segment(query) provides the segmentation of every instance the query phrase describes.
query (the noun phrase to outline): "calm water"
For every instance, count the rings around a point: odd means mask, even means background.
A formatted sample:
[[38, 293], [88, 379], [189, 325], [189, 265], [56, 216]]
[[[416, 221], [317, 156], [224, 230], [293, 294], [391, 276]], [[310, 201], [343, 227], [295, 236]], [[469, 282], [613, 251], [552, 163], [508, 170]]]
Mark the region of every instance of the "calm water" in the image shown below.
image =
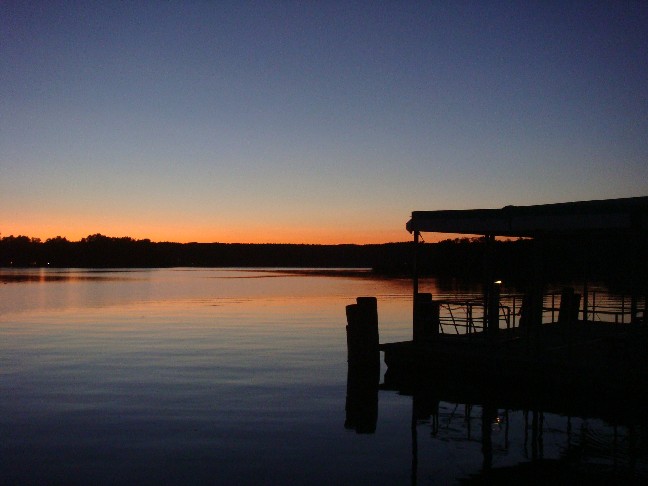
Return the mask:
[[[0, 481], [4, 484], [406, 484], [445, 484], [480, 473], [484, 466], [482, 410], [481, 406], [438, 402], [431, 417], [419, 416], [412, 430], [413, 398], [390, 391], [379, 391], [376, 431], [362, 435], [344, 427], [347, 380], [345, 306], [354, 302], [356, 296], [371, 295], [378, 297], [381, 342], [411, 338], [411, 283], [332, 273], [217, 269], [105, 270], [0, 270]], [[533, 412], [496, 409], [488, 412], [493, 468], [578, 455], [575, 467], [599, 467], [636, 475], [646, 470], [644, 429], [632, 425], [616, 426], [599, 420]], [[438, 295], [456, 292], [427, 281], [427, 289]]]

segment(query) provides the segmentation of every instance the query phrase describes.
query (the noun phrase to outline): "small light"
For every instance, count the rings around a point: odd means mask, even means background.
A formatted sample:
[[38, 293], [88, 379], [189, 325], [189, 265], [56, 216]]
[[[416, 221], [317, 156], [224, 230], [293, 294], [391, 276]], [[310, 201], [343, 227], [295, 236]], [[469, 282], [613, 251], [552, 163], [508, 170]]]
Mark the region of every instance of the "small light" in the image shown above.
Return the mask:
[[502, 284], [502, 281], [500, 280], [498, 280], [493, 283], [500, 285], [498, 284]]

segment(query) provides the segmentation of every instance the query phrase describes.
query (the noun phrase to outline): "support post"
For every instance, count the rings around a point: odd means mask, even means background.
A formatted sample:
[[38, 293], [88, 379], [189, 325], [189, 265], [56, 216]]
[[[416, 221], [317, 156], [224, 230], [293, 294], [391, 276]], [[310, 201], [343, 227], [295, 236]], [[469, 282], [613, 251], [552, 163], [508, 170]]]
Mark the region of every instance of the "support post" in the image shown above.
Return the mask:
[[588, 276], [586, 275], [584, 280], [583, 287], [583, 322], [585, 326], [585, 329], [587, 329], [587, 325], [589, 318], [589, 289], [587, 281]]
[[646, 297], [648, 289], [646, 283], [646, 258], [648, 258], [648, 253], [645, 247], [648, 241], [646, 241], [645, 232], [643, 234], [637, 230], [633, 235], [632, 241], [633, 241], [632, 269], [630, 271], [629, 279], [631, 287], [631, 314], [630, 319], [631, 323], [636, 324], [640, 323], [639, 314], [639, 303], [640, 293], [644, 292], [644, 301], [643, 324], [646, 325]]
[[573, 352], [573, 347], [575, 343], [578, 318], [581, 295], [574, 292], [574, 288], [564, 288], [561, 293], [561, 297], [558, 320], [558, 324], [563, 328], [563, 332], [566, 338], [568, 346], [568, 357], [572, 358]]
[[412, 275], [413, 281], [413, 326], [416, 319], [416, 299], [419, 292], [419, 285], [418, 262], [418, 245], [420, 236], [420, 232], [416, 229], [414, 232], [413, 257]]
[[355, 304], [346, 306], [347, 324], [347, 332], [348, 358], [349, 362], [358, 362], [362, 364], [373, 365], [375, 361], [379, 366], [379, 344], [377, 302], [376, 297], [358, 297]]
[[429, 341], [433, 342], [437, 340], [440, 330], [440, 304], [432, 301], [432, 294], [428, 293], [418, 293], [415, 299], [414, 321], [413, 330], [413, 338], [414, 342], [419, 342]]
[[495, 239], [493, 234], [485, 235], [485, 247], [483, 259], [483, 313], [484, 317], [483, 322], [484, 329], [487, 336], [492, 337], [496, 335], [499, 328], [499, 286], [494, 281], [495, 253], [494, 243]]
[[531, 283], [529, 291], [530, 299], [530, 315], [529, 324], [533, 334], [538, 333], [543, 322], [543, 296], [544, 292], [543, 277], [543, 241], [536, 238], [532, 241], [532, 272]]
[[573, 288], [564, 288], [561, 293], [561, 298], [558, 319], [558, 323], [570, 327], [574, 325], [577, 321], [579, 312], [581, 296], [580, 294], [575, 293]]
[[500, 284], [497, 282], [491, 282], [489, 292], [488, 326], [487, 330], [489, 337], [496, 337], [499, 331], [499, 318], [500, 296]]

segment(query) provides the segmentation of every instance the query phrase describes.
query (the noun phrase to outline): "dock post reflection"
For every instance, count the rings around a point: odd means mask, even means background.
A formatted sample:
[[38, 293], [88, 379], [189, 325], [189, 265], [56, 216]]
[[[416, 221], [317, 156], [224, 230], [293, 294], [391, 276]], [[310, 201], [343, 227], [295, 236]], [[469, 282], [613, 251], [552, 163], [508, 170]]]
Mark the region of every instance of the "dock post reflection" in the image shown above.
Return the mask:
[[417, 423], [417, 409], [416, 394], [412, 396], [412, 408], [411, 431], [411, 444], [412, 450], [411, 473], [411, 485], [416, 486], [417, 482], [418, 472], [418, 446]]
[[482, 468], [484, 473], [488, 472], [492, 466], [493, 451], [492, 440], [492, 425], [497, 416], [497, 410], [494, 406], [485, 403], [482, 407], [482, 447], [483, 461]]
[[439, 405], [440, 401], [436, 395], [428, 390], [416, 389], [412, 395], [411, 441], [412, 447], [411, 478], [411, 484], [414, 486], [417, 484], [418, 472], [418, 441], [417, 424], [421, 421], [430, 420], [433, 435], [438, 434], [439, 420]]

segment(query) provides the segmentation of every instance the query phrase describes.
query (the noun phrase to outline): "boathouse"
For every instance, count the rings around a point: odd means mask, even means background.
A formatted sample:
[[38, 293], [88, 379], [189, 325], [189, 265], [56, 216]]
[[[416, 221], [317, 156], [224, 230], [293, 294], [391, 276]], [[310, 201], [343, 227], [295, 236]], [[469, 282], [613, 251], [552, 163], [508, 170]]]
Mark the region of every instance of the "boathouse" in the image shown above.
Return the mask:
[[[413, 266], [413, 337], [411, 341], [380, 344], [386, 364], [385, 387], [402, 389], [403, 383], [420, 378], [450, 381], [498, 391], [523, 390], [521, 396], [535, 395], [546, 397], [569, 391], [571, 396], [584, 396], [583, 392], [609, 393], [610, 397], [629, 394], [642, 394], [648, 387], [648, 331], [646, 324], [648, 197], [573, 202], [530, 206], [508, 206], [498, 209], [414, 211], [405, 228], [413, 235], [415, 254], [423, 233], [436, 233], [484, 236], [482, 299], [466, 302], [448, 302], [435, 299], [430, 293], [421, 292], [416, 257]], [[543, 276], [543, 245], [553, 238], [593, 242], [611, 236], [625, 240], [634, 263], [623, 278], [628, 282], [629, 294], [621, 299], [603, 301], [601, 294], [590, 289], [587, 277], [576, 287], [566, 288], [559, 292], [547, 293]], [[501, 293], [491, 249], [497, 237], [529, 238], [532, 246], [529, 285], [521, 295], [506, 296]]]

